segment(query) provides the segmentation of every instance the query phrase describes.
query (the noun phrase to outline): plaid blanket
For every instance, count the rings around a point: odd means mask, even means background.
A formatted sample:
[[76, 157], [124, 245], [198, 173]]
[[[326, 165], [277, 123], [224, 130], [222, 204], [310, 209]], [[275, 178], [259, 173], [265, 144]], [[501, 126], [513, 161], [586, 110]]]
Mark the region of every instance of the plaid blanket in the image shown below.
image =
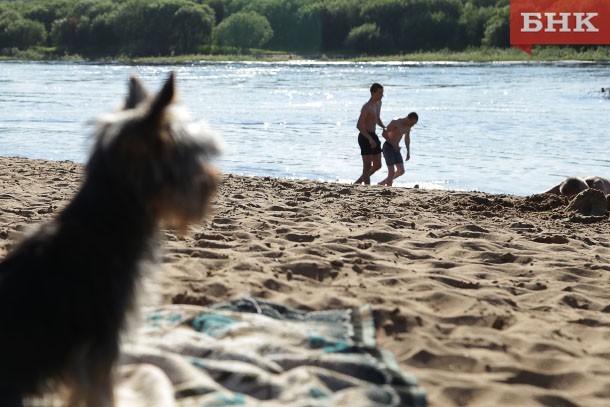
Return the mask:
[[116, 394], [120, 406], [317, 406], [426, 406], [425, 390], [418, 386], [415, 376], [401, 371], [392, 354], [375, 347], [374, 330], [370, 305], [355, 309], [304, 312], [250, 297], [243, 297], [206, 308], [187, 305], [168, 305], [146, 311], [147, 323], [136, 332], [124, 346], [120, 364], [120, 379]]

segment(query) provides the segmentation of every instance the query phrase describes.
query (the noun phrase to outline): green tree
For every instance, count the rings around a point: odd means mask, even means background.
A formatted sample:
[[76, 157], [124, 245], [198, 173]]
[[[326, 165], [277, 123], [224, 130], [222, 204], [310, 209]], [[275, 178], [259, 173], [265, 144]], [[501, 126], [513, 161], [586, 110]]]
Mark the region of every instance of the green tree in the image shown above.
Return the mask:
[[458, 48], [460, 44], [455, 43], [460, 31], [458, 20], [461, 14], [461, 4], [459, 0], [410, 0], [405, 11], [402, 15], [400, 26], [400, 32], [398, 40], [398, 46], [401, 51], [429, 50], [447, 48]]
[[176, 52], [183, 53], [192, 52], [196, 51], [198, 45], [206, 43], [211, 37], [215, 21], [214, 12], [208, 5], [190, 4], [183, 6], [176, 11], [172, 19], [172, 37]]
[[[145, 54], [152, 54], [163, 55], [170, 54], [172, 50], [172, 22], [174, 14], [185, 4], [185, 1], [179, 0], [158, 0], [149, 2], [140, 2], [142, 15], [138, 21], [140, 24], [133, 27], [131, 31], [135, 40], [137, 45], [136, 50]], [[129, 24], [129, 20], [123, 23]], [[129, 36], [123, 39], [129, 40]]]
[[227, 8], [231, 0], [198, 0], [198, 3], [207, 5], [214, 11], [215, 17], [215, 26], [219, 24], [225, 17]]
[[118, 8], [116, 4], [109, 0], [98, 1], [94, 0], [80, 0], [72, 3], [64, 16], [54, 21], [51, 26], [50, 35], [52, 42], [58, 49], [73, 52], [87, 53], [103, 51], [110, 52], [116, 51], [117, 37], [112, 24], [112, 17], [116, 15]]
[[408, 8], [404, 0], [367, 0], [362, 7], [361, 12], [361, 16], [364, 21], [375, 23], [380, 28], [382, 32], [390, 35], [393, 39], [397, 40], [400, 36], [401, 20], [405, 13], [408, 13]]
[[388, 52], [394, 49], [394, 46], [391, 37], [386, 33], [381, 33], [379, 27], [374, 23], [366, 23], [351, 30], [346, 39], [345, 44], [348, 49], [357, 52], [378, 55]]
[[268, 44], [268, 48], [283, 50], [302, 50], [306, 51], [319, 49], [320, 39], [320, 32], [319, 17], [312, 0], [235, 0], [231, 4], [231, 9], [245, 12], [251, 11], [266, 17], [270, 24], [274, 34]]
[[[0, 40], [4, 48], [25, 48], [45, 42], [62, 50], [89, 55], [101, 54], [154, 55], [194, 52], [211, 41], [213, 32], [218, 43], [236, 44], [240, 47], [258, 46], [285, 51], [314, 52], [341, 52], [345, 50], [373, 54], [383, 54], [421, 50], [448, 49], [463, 49], [469, 46], [482, 46], [504, 47], [509, 45], [509, 0], [28, 0], [0, 1], [0, 16], [16, 13], [2, 22]], [[252, 18], [245, 18], [246, 26], [238, 27], [236, 22], [226, 23], [234, 14], [243, 19], [242, 13], [256, 13], [259, 26], [252, 25]]]
[[460, 36], [464, 47], [471, 46], [477, 47], [481, 45], [484, 36], [486, 23], [490, 18], [494, 11], [493, 7], [481, 7], [476, 5], [474, 1], [470, 0], [464, 6], [459, 21]]
[[494, 14], [486, 23], [482, 44], [486, 46], [497, 47], [510, 47], [510, 36], [509, 13], [509, 5], [496, 10]]
[[43, 44], [46, 38], [46, 31], [42, 23], [25, 18], [13, 11], [0, 14], [0, 48], [11, 48], [26, 49], [32, 46]]
[[191, 52], [201, 43], [208, 42], [211, 38], [212, 27], [214, 22], [214, 11], [207, 5], [194, 3], [190, 0], [157, 0], [153, 1], [141, 0], [128, 0], [123, 3], [115, 21], [115, 28], [123, 51], [129, 54], [150, 55], [165, 55], [177, 52]]
[[273, 36], [273, 31], [267, 18], [254, 12], [239, 12], [228, 17], [216, 27], [215, 35], [216, 41], [219, 45], [225, 45], [232, 46], [244, 49], [264, 46]]
[[293, 50], [309, 52], [320, 52], [322, 48], [322, 33], [321, 10], [318, 4], [311, 2], [307, 2], [299, 7], [296, 18], [297, 25], [294, 32], [294, 40], [295, 42], [288, 47], [289, 50]]
[[70, 11], [70, 15], [74, 16], [83, 17], [87, 17], [91, 20], [97, 16], [101, 14], [107, 13], [112, 11], [116, 6], [111, 0], [79, 0], [74, 3], [72, 10]]
[[115, 27], [115, 23], [118, 14], [117, 11], [112, 11], [95, 16], [91, 22], [89, 30], [89, 44], [93, 50], [96, 50], [100, 52], [115, 53], [119, 51], [119, 38]]
[[24, 17], [36, 21], [43, 23], [47, 32], [50, 32], [53, 22], [68, 15], [73, 6], [74, 1], [70, 0], [53, 0], [49, 1], [38, 1], [27, 5], [24, 9]]
[[321, 50], [326, 51], [334, 51], [342, 49], [345, 44], [346, 38], [352, 29], [362, 24], [362, 20], [360, 16], [360, 8], [358, 4], [351, 0], [321, 0], [319, 4], [320, 9], [321, 41]]
[[78, 51], [86, 43], [88, 36], [90, 22], [88, 17], [70, 16], [56, 20], [52, 25], [50, 35], [52, 40], [52, 44], [63, 50], [70, 52]]

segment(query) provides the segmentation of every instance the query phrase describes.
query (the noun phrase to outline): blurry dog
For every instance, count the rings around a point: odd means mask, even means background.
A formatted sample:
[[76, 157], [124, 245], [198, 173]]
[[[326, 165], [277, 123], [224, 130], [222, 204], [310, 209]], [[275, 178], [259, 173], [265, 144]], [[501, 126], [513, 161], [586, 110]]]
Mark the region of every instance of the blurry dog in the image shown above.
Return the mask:
[[68, 392], [66, 405], [97, 407], [113, 405], [113, 366], [119, 354], [119, 340], [129, 310], [134, 307], [135, 293], [145, 262], [153, 260], [159, 228], [166, 226], [185, 230], [188, 223], [200, 219], [206, 212], [217, 185], [216, 172], [205, 163], [218, 152], [213, 139], [181, 118], [171, 105], [175, 95], [175, 82], [173, 72], [158, 94], [151, 96], [135, 77], [131, 77], [128, 96], [123, 110], [103, 117], [97, 121], [96, 143], [86, 168], [84, 183], [75, 197], [56, 218], [20, 244], [0, 265], [0, 406], [23, 406], [23, 396], [36, 394], [59, 385]]

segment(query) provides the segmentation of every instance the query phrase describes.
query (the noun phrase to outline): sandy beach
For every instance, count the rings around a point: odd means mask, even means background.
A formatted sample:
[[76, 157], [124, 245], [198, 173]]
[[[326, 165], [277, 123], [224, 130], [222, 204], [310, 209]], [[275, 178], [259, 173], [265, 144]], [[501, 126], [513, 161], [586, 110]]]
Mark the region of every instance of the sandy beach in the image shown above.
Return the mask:
[[[607, 216], [592, 217], [566, 212], [564, 199], [552, 195], [514, 196], [479, 193], [380, 187], [224, 175], [211, 217], [191, 227], [185, 237], [168, 230], [163, 233], [161, 271], [158, 286], [166, 303], [208, 305], [246, 293], [292, 307], [307, 310], [354, 307], [371, 303], [376, 321], [378, 346], [393, 351], [403, 369], [415, 373], [428, 394], [429, 406], [607, 406], [610, 400], [610, 223]], [[0, 158], [0, 254], [2, 258], [28, 230], [57, 214], [78, 189], [84, 166], [70, 162], [52, 162], [15, 158]]]

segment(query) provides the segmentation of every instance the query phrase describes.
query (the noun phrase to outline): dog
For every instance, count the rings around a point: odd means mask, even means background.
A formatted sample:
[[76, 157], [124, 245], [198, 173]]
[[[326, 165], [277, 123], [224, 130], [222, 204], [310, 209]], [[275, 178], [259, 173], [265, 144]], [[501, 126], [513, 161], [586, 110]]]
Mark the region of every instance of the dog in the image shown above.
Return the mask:
[[214, 138], [201, 128], [183, 118], [173, 104], [175, 96], [175, 80], [173, 72], [156, 95], [151, 95], [134, 75], [130, 78], [128, 95], [122, 110], [101, 117], [96, 122], [95, 142], [85, 170], [84, 181], [74, 198], [57, 217], [21, 242], [0, 265], [0, 407], [22, 406], [25, 398], [51, 390], [60, 391], [65, 395], [65, 406], [105, 407], [113, 405], [113, 368], [119, 355], [120, 339], [128, 317], [135, 307], [136, 291], [147, 264], [154, 261], [161, 229], [169, 227], [184, 231], [189, 223], [200, 220], [209, 210], [211, 198], [217, 188], [218, 175], [209, 162], [219, 151]]

